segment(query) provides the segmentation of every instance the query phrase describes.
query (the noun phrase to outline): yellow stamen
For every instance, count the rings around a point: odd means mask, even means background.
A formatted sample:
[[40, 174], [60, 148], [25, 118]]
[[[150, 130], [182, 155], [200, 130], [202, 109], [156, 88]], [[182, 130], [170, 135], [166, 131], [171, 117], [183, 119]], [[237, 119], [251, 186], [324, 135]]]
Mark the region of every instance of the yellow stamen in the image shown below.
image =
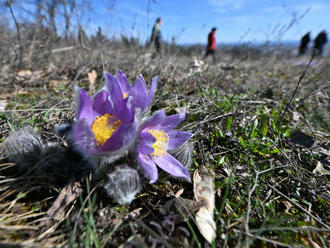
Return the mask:
[[123, 92], [123, 98], [126, 99], [128, 95], [126, 92]]
[[151, 146], [153, 147], [154, 151], [151, 155], [156, 157], [163, 156], [168, 152], [166, 152], [169, 142], [169, 137], [167, 133], [164, 130], [148, 129], [148, 132], [153, 135], [156, 139], [155, 143]]
[[113, 116], [109, 114], [105, 114], [101, 117], [97, 116], [97, 117], [92, 124], [92, 130], [93, 132], [98, 146], [102, 146], [111, 136], [118, 127], [122, 124], [120, 120], [117, 119]]

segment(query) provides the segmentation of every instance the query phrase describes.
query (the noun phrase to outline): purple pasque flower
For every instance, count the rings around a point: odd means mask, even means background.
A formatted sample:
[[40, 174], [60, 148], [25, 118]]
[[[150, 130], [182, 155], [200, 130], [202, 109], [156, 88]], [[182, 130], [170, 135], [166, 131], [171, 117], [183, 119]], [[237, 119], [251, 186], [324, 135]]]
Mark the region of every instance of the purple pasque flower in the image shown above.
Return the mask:
[[117, 87], [118, 84], [124, 98], [131, 97], [131, 104], [134, 109], [139, 108], [141, 112], [145, 112], [150, 104], [156, 90], [157, 84], [158, 76], [154, 77], [151, 84], [150, 90], [149, 92], [145, 81], [142, 75], [139, 75], [131, 87], [126, 76], [122, 71], [118, 71], [117, 78], [111, 74], [107, 72], [104, 73], [105, 79], [105, 85], [104, 89], [108, 91], [108, 92], [112, 92], [114, 87]]
[[124, 99], [121, 91], [119, 85], [113, 87], [109, 97], [109, 92], [101, 90], [92, 100], [84, 89], [78, 89], [78, 106], [75, 123], [73, 125], [71, 136], [76, 148], [85, 155], [90, 156], [106, 156], [117, 155], [117, 156], [131, 144], [132, 144], [136, 136], [136, 125], [134, 121], [134, 114], [130, 108], [129, 98]]
[[168, 151], [179, 146], [192, 137], [193, 134], [186, 132], [172, 129], [184, 120], [185, 116], [185, 112], [179, 114], [166, 117], [164, 111], [161, 110], [154, 113], [155, 114], [142, 124], [139, 133], [138, 160], [141, 168], [144, 174], [150, 181], [150, 183], [154, 183], [158, 178], [158, 173], [156, 165], [173, 176], [185, 178], [190, 180], [189, 174], [184, 166], [178, 160], [168, 153]]

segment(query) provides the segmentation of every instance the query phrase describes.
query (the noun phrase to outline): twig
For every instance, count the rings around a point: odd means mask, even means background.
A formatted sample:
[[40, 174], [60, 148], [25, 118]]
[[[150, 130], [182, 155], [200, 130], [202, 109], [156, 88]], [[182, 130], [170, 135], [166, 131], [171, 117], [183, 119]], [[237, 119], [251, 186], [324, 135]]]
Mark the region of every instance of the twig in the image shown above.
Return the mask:
[[269, 227], [262, 229], [252, 229], [251, 228], [250, 233], [259, 233], [273, 231], [290, 231], [294, 232], [301, 231], [306, 231], [323, 232], [330, 232], [330, 230], [325, 229], [317, 228], [313, 226], [299, 226], [295, 227]]
[[245, 227], [245, 231], [247, 234], [251, 234], [249, 228], [249, 221], [251, 209], [251, 198], [253, 193], [258, 185], [258, 181], [259, 175], [261, 175], [262, 174], [278, 168], [288, 167], [286, 166], [288, 165], [283, 165], [285, 166], [281, 166], [269, 168], [260, 172], [258, 171], [256, 171], [256, 174], [253, 186], [251, 190], [249, 191], [248, 196], [248, 205], [247, 209], [246, 218], [244, 225]]
[[[319, 86], [316, 82], [316, 84], [319, 88], [310, 93], [306, 94], [306, 96], [300, 99], [299, 98], [299, 102], [301, 102], [314, 95], [319, 92], [324, 92], [322, 91], [330, 87], [330, 81], [325, 83], [325, 84], [329, 84], [323, 87], [319, 87]], [[325, 91], [324, 93], [326, 93]]]
[[75, 0], [73, 2], [75, 10], [77, 20], [79, 31], [81, 44], [84, 49], [88, 49], [89, 51], [89, 48], [85, 46], [84, 41], [84, 37], [82, 37], [86, 34], [83, 31], [80, 20], [80, 15], [79, 17], [77, 5]]
[[65, 110], [70, 110], [73, 108], [59, 108], [43, 109], [36, 109], [30, 108], [30, 109], [14, 110], [4, 110], [0, 112], [24, 112], [39, 111], [50, 111]]
[[251, 190], [249, 191], [248, 196], [248, 205], [247, 209], [246, 218], [244, 225], [245, 227], [245, 231], [248, 235], [251, 234], [249, 230], [249, 220], [251, 209], [251, 197], [254, 191], [258, 185], [257, 183], [259, 176], [260, 173], [257, 170], [256, 178], [255, 176], [254, 184]]
[[261, 104], [272, 103], [276, 101], [270, 99], [258, 101], [254, 100], [246, 100], [242, 99], [238, 99], [236, 100], [232, 100], [233, 102], [244, 103], [248, 104], [249, 103], [257, 104]]
[[51, 51], [51, 53], [56, 53], [66, 51], [72, 50], [78, 48], [74, 46], [70, 46], [68, 47], [53, 49]]
[[304, 212], [311, 217], [320, 224], [326, 228], [328, 229], [326, 230], [330, 230], [330, 227], [326, 224], [319, 218], [312, 214], [306, 210], [300, 205], [292, 200], [277, 189], [269, 184], [268, 185], [268, 186], [278, 193], [280, 195], [290, 202], [295, 205]]
[[0, 229], [12, 231], [27, 230], [38, 230], [41, 228], [36, 226], [20, 225], [14, 225], [8, 226], [4, 225], [0, 225]]
[[19, 62], [18, 68], [20, 68], [22, 63], [23, 50], [21, 42], [20, 32], [20, 28], [16, 18], [14, 14], [13, 10], [11, 6], [11, 0], [8, 0], [6, 4], [8, 7], [10, 11], [14, 21], [16, 27], [17, 33], [17, 37], [19, 44], [20, 51]]
[[286, 105], [286, 106], [282, 114], [281, 115], [279, 123], [279, 125], [280, 127], [284, 116], [288, 109], [295, 95], [296, 94], [301, 82], [305, 75], [307, 71], [307, 70], [315, 56], [315, 54], [313, 54], [310, 59], [309, 62], [300, 76], [296, 86], [294, 90], [293, 94], [292, 94], [290, 99]]
[[183, 127], [183, 129], [190, 128], [206, 123], [217, 120], [224, 117], [229, 116], [234, 114], [234, 112], [229, 112], [229, 113], [217, 116], [213, 118], [205, 120], [195, 123], [189, 124]]
[[234, 230], [234, 231], [240, 233], [245, 234], [250, 237], [253, 238], [257, 239], [270, 243], [274, 245], [278, 245], [284, 247], [292, 248], [293, 246], [277, 241], [276, 241], [269, 239], [266, 238], [258, 235], [254, 235], [250, 233], [246, 233], [242, 231], [235, 229]]

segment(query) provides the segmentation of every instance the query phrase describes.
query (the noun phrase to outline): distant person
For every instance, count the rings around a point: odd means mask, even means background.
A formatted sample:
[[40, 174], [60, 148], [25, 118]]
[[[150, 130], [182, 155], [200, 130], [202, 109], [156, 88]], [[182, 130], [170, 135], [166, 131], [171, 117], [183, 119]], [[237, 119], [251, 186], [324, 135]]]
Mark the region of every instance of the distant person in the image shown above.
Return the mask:
[[323, 49], [324, 45], [327, 43], [327, 35], [325, 31], [323, 31], [319, 33], [314, 40], [313, 55], [314, 55], [318, 56], [323, 54]]
[[161, 39], [162, 41], [161, 31], [162, 19], [158, 17], [152, 29], [152, 33], [150, 41], [150, 44], [154, 44], [155, 48], [157, 53], [160, 53], [161, 47]]
[[310, 32], [307, 33], [301, 38], [300, 43], [299, 51], [298, 55], [304, 55], [306, 52], [308, 44], [310, 41]]
[[210, 55], [212, 55], [214, 64], [216, 61], [216, 55], [215, 57], [216, 49], [216, 42], [215, 33], [217, 29], [214, 26], [211, 31], [208, 35], [208, 41], [205, 55], [204, 59], [205, 59]]

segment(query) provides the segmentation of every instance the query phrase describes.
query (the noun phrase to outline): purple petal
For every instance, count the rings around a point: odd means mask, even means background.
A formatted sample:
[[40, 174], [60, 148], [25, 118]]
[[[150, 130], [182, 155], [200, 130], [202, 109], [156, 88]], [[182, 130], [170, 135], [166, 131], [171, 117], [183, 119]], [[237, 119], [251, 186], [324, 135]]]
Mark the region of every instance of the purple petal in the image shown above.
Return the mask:
[[132, 124], [123, 124], [123, 125], [117, 128], [112, 135], [104, 144], [100, 149], [101, 151], [108, 152], [115, 151], [126, 146], [134, 140], [136, 133], [136, 129], [134, 125]]
[[79, 120], [74, 124], [72, 129], [73, 133], [73, 137], [74, 143], [78, 150], [82, 152], [82, 154], [88, 153], [89, 154], [97, 154], [98, 150], [94, 136], [94, 135], [87, 122], [85, 119], [81, 119], [83, 120]]
[[170, 130], [174, 128], [184, 120], [186, 115], [186, 110], [183, 111], [183, 112], [179, 114], [173, 115], [166, 117], [165, 118], [161, 125], [164, 130]]
[[79, 94], [78, 105], [77, 118], [78, 120], [85, 119], [87, 120], [88, 125], [91, 125], [96, 117], [96, 113], [93, 111], [92, 102], [92, 101], [86, 91], [82, 89], [79, 89], [78, 94]]
[[126, 76], [122, 71], [118, 70], [117, 75], [122, 91], [128, 94], [130, 87], [128, 80]]
[[136, 141], [137, 137], [137, 125], [134, 123], [131, 123], [124, 125], [125, 127], [124, 135], [121, 137], [123, 137], [122, 144], [123, 142], [123, 146], [129, 146], [127, 145], [131, 144]]
[[122, 122], [126, 124], [127, 123], [133, 122], [134, 118], [134, 114], [129, 107], [130, 103], [130, 97], [129, 97], [124, 100], [114, 102], [113, 107], [113, 115], [117, 117], [116, 118], [120, 119]]
[[157, 76], [153, 78], [152, 81], [148, 97], [148, 101], [147, 105], [149, 105], [151, 102], [157, 87], [158, 76]]
[[104, 75], [106, 83], [106, 86], [112, 102], [114, 104], [123, 100], [124, 98], [123, 93], [120, 86], [118, 79], [111, 74], [107, 72], [105, 72]]
[[168, 173], [174, 176], [178, 177], [182, 177], [188, 179], [190, 182], [190, 177], [187, 171], [183, 165], [171, 155], [167, 153], [166, 155], [162, 156], [156, 156], [152, 157], [152, 158], [157, 165], [162, 169]]
[[158, 177], [158, 173], [157, 168], [155, 164], [150, 158], [150, 157], [142, 155], [143, 154], [138, 154], [138, 160], [139, 162], [144, 175], [144, 176], [150, 180], [150, 183], [153, 183], [157, 181]]
[[104, 90], [103, 90], [100, 92], [94, 97], [93, 102], [93, 110], [101, 115], [108, 113], [112, 115], [113, 114], [113, 110], [110, 102], [108, 98], [108, 93]]
[[169, 134], [169, 141], [168, 150], [170, 150], [179, 146], [182, 144], [186, 141], [193, 136], [193, 134], [188, 132], [181, 131], [175, 130], [172, 130], [167, 132], [168, 136]]
[[123, 92], [120, 86], [119, 80], [112, 75], [112, 74], [105, 72], [104, 74], [106, 81], [106, 86], [108, 93], [109, 93], [113, 108], [113, 115], [120, 119], [123, 123], [127, 123], [132, 122], [134, 118], [134, 114], [128, 106], [129, 99], [128, 98], [124, 99]]
[[145, 82], [142, 76], [140, 75], [136, 80], [130, 90], [129, 95], [133, 97], [133, 104], [134, 106], [142, 109], [143, 112], [148, 104], [148, 98], [147, 87]]
[[157, 111], [147, 120], [142, 124], [141, 129], [142, 131], [145, 128], [150, 128], [161, 124], [163, 121], [165, 117], [165, 113], [164, 110], [160, 110], [158, 111]]
[[154, 152], [154, 148], [151, 146], [156, 142], [156, 138], [151, 134], [147, 132], [141, 132], [140, 135], [140, 139], [141, 139], [138, 150], [140, 154], [141, 153], [147, 155], [148, 155]]

